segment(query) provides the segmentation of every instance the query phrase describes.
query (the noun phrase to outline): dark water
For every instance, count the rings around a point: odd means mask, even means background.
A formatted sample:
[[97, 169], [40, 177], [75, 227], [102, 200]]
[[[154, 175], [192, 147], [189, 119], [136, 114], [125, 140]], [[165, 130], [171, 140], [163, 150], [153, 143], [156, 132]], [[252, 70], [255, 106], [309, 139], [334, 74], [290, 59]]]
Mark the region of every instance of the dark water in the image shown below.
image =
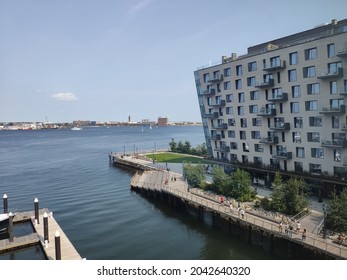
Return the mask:
[[[104, 128], [86, 128], [80, 131], [61, 130], [21, 131], [0, 131], [0, 195], [7, 194], [9, 198], [9, 207], [18, 211], [32, 210], [35, 196], [39, 199], [39, 208], [49, 208], [82, 257], [89, 259], [258, 259], [272, 258], [267, 252], [258, 247], [250, 245], [246, 242], [203, 224], [194, 217], [160, 203], [154, 202], [130, 190], [129, 185], [133, 172], [110, 166], [108, 162], [108, 153], [112, 151], [133, 153], [135, 151], [167, 149], [169, 141], [173, 138], [177, 141], [189, 140], [193, 147], [204, 142], [202, 127], [163, 127], [150, 129], [147, 127], [142, 131], [141, 127], [106, 127]], [[0, 259], [35, 259], [37, 248], [32, 248], [14, 255], [3, 256]]]

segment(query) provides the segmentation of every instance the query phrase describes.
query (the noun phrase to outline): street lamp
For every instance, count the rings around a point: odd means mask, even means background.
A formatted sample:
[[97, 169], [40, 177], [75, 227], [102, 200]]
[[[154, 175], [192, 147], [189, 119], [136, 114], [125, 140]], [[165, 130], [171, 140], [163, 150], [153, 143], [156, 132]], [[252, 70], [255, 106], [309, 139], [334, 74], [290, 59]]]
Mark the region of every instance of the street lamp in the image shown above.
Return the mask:
[[323, 239], [326, 239], [327, 237], [327, 232], [325, 224], [326, 222], [327, 211], [328, 207], [326, 203], [323, 203], [322, 206], [324, 218], [323, 223]]

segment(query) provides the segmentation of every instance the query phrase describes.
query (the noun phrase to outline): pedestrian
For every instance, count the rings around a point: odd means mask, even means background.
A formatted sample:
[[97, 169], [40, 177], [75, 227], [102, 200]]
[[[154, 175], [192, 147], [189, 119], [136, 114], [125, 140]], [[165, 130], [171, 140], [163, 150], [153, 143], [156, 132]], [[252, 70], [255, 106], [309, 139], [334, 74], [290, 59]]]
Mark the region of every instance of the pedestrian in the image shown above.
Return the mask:
[[300, 228], [301, 226], [299, 221], [297, 221], [296, 226], [296, 232], [299, 233], [300, 232]]
[[289, 237], [292, 238], [293, 227], [291, 224], [289, 227]]
[[282, 232], [283, 226], [282, 221], [280, 222], [278, 228], [279, 226], [279, 232]]
[[302, 233], [302, 241], [305, 241], [306, 239], [306, 229], [304, 229]]
[[240, 210], [242, 211], [240, 211], [242, 219], [244, 219], [244, 215], [245, 213], [243, 209]]
[[286, 222], [284, 226], [285, 228], [285, 234], [289, 235], [288, 234], [288, 225]]
[[230, 201], [230, 206], [229, 204], [230, 209], [230, 213], [234, 212], [233, 211], [233, 206], [231, 202]]
[[238, 217], [240, 217], [241, 213], [241, 209], [242, 208], [238, 207]]
[[224, 202], [224, 197], [222, 195], [220, 198], [220, 203], [223, 204]]

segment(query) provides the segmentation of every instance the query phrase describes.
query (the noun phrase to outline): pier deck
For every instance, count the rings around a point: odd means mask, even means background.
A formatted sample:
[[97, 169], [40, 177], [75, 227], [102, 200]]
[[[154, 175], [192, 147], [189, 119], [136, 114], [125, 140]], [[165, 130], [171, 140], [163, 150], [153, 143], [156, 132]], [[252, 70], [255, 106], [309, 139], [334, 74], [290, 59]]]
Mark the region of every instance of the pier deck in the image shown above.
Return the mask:
[[[36, 245], [40, 244], [44, 251], [47, 259], [52, 260], [56, 260], [55, 253], [55, 234], [57, 230], [60, 234], [61, 256], [61, 260], [81, 260], [81, 257], [68, 238], [56, 221], [48, 209], [39, 209], [39, 223], [35, 226], [35, 215], [34, 211], [22, 212], [16, 213], [13, 219], [13, 224], [26, 221], [30, 221], [34, 229], [34, 233], [23, 236], [18, 237], [14, 237], [12, 242], [8, 239], [0, 240], [0, 253], [11, 251], [22, 248]], [[48, 214], [48, 237], [49, 241], [47, 247], [44, 241], [44, 225], [43, 216], [45, 212]]]
[[[321, 214], [314, 211], [312, 217], [307, 217], [302, 222], [301, 229], [308, 227], [305, 241], [302, 240], [301, 232], [296, 234], [293, 230], [291, 238], [289, 235], [279, 231], [279, 221], [275, 221], [255, 214], [250, 211], [246, 211], [244, 219], [240, 218], [237, 207], [231, 209], [229, 205], [221, 204], [216, 198], [203, 196], [198, 189], [188, 189], [188, 185], [184, 180], [182, 174], [175, 173], [164, 170], [147, 170], [135, 174], [131, 181], [131, 187], [136, 188], [145, 189], [153, 191], [164, 192], [179, 198], [184, 201], [200, 206], [220, 214], [220, 215], [245, 224], [272, 234], [278, 238], [286, 239], [290, 241], [323, 253], [339, 259], [347, 259], [347, 247], [340, 245], [334, 244], [331, 238], [324, 239], [313, 230], [316, 226], [314, 223], [321, 223]], [[142, 164], [149, 167], [152, 163], [130, 157], [123, 157], [121, 161], [128, 161], [128, 165], [138, 165]], [[145, 169], [137, 168], [141, 170]]]

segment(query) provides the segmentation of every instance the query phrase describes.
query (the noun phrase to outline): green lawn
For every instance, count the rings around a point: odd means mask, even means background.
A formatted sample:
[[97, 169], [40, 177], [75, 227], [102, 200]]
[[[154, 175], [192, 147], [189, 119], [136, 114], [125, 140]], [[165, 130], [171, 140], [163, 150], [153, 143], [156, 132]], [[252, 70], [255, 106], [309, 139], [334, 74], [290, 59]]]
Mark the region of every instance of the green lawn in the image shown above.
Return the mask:
[[207, 164], [211, 163], [209, 161], [202, 158], [200, 158], [183, 154], [169, 153], [168, 151], [167, 153], [147, 154], [146, 155], [147, 158], [153, 159], [153, 157], [158, 162], [177, 163], [181, 163], [186, 162], [184, 163], [201, 164]]

